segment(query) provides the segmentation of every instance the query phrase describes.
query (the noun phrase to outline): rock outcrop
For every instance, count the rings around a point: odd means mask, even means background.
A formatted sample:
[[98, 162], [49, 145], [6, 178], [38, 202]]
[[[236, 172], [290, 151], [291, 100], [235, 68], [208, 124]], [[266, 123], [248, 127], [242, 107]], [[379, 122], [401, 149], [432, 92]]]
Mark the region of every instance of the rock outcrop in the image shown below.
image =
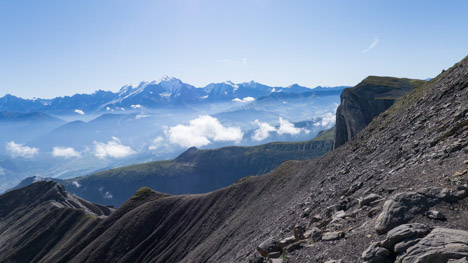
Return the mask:
[[370, 123], [372, 119], [393, 105], [396, 99], [406, 94], [413, 89], [423, 84], [425, 81], [400, 78], [384, 77], [369, 76], [356, 86], [351, 88], [347, 88], [343, 90], [340, 97], [341, 103], [337, 109], [336, 116], [336, 131], [334, 143], [334, 148], [337, 148], [353, 137]]
[[367, 250], [363, 252], [362, 259], [364, 263], [400, 262], [405, 263], [419, 263], [446, 262], [453, 260], [463, 259], [468, 257], [468, 232], [460, 230], [444, 228], [436, 228], [432, 229], [426, 225], [420, 224], [408, 224], [402, 225], [388, 232], [386, 240], [378, 242], [372, 243]]

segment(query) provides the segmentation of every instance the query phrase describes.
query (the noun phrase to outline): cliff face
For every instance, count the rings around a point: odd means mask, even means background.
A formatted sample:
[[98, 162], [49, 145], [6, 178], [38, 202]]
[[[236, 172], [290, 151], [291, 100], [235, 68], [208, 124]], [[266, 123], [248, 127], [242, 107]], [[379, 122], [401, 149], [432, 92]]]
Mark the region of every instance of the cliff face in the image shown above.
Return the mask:
[[403, 79], [399, 78], [370, 76], [365, 79], [355, 87], [344, 89], [340, 97], [341, 103], [337, 109], [336, 116], [336, 130], [334, 148], [337, 148], [353, 137], [370, 123], [372, 119], [393, 105], [394, 100], [406, 94], [417, 86], [420, 86], [425, 82], [420, 80]]

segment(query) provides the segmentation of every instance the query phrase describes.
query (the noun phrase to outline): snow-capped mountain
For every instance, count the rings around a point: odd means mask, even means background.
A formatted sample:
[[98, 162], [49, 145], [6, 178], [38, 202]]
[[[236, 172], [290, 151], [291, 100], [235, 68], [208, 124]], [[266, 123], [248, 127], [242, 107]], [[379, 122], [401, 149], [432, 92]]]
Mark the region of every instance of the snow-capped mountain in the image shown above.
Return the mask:
[[166, 76], [157, 81], [143, 82], [135, 86], [129, 85], [124, 86], [117, 92], [99, 90], [91, 94], [76, 94], [72, 96], [59, 97], [52, 99], [24, 99], [8, 94], [0, 99], [0, 112], [4, 111], [13, 112], [43, 112], [61, 115], [86, 114], [97, 114], [105, 112], [116, 112], [146, 108], [150, 109], [167, 108], [190, 107], [205, 103], [226, 102], [249, 102], [268, 95], [279, 92], [292, 93], [301, 93], [313, 91], [312, 89], [295, 84], [288, 87], [272, 87], [253, 81], [236, 84], [230, 81], [219, 83], [213, 83], [201, 88], [185, 83], [179, 79]]

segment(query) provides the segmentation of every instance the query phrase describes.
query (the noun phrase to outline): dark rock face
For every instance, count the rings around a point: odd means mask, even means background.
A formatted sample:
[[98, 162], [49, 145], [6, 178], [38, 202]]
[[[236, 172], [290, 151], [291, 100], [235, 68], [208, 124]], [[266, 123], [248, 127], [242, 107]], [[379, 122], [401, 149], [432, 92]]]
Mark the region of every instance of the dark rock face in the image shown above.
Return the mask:
[[372, 119], [393, 105], [394, 100], [404, 95], [410, 91], [416, 86], [420, 85], [424, 81], [386, 77], [380, 77], [370, 76], [353, 88], [344, 89], [340, 97], [341, 103], [337, 109], [336, 116], [336, 130], [334, 148], [337, 148], [353, 137], [370, 123]]

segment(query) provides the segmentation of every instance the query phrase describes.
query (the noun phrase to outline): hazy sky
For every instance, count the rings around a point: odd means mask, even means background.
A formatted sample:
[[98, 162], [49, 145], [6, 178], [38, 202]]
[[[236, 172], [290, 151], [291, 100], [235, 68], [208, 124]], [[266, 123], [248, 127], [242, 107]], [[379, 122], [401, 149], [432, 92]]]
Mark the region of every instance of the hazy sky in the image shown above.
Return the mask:
[[188, 83], [198, 86], [224, 81], [243, 82], [252, 80], [271, 85], [289, 85], [295, 83], [310, 87], [321, 85], [353, 85], [369, 75], [383, 75], [418, 78], [433, 77], [468, 54], [468, 1], [352, 0], [297, 1], [243, 0], [222, 1], [218, 0], [123, 1], [115, 0], [46, 1], [36, 0], [26, 1], [0, 1], [0, 97], [7, 93], [28, 98], [37, 97], [47, 98], [78, 93], [89, 93], [99, 89], [116, 91], [125, 84], [137, 84], [141, 81], [158, 79], [165, 75], [177, 77]]

